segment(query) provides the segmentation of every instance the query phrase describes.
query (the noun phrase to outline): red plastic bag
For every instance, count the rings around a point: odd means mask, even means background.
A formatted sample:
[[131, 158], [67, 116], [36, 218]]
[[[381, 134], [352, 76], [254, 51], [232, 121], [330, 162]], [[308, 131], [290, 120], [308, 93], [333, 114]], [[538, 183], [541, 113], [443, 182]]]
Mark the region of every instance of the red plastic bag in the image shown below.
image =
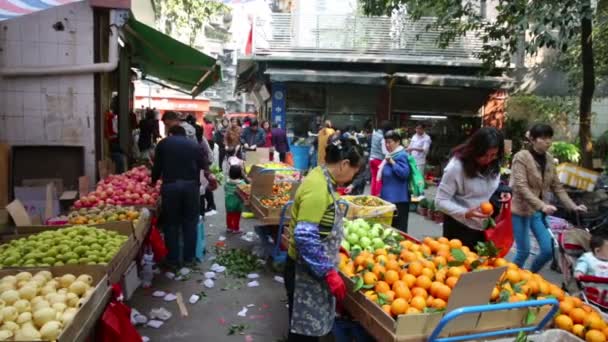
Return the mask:
[[113, 295], [111, 300], [99, 321], [97, 332], [96, 341], [107, 342], [113, 342], [117, 341], [126, 342], [141, 342], [142, 338], [131, 322], [131, 308], [119, 300], [122, 296], [121, 291], [119, 286], [113, 286]]
[[154, 261], [159, 262], [163, 261], [168, 254], [168, 250], [166, 246], [162, 236], [161, 236], [160, 232], [155, 224], [153, 224], [148, 238], [148, 243], [154, 254]]
[[285, 163], [291, 166], [294, 166], [293, 154], [291, 152], [287, 152], [285, 158]]
[[496, 224], [494, 228], [490, 228], [484, 231], [485, 236], [487, 241], [492, 241], [500, 250], [499, 257], [504, 257], [510, 250], [514, 241], [512, 219], [512, 214], [510, 205], [510, 201], [504, 203], [500, 213], [496, 220]]

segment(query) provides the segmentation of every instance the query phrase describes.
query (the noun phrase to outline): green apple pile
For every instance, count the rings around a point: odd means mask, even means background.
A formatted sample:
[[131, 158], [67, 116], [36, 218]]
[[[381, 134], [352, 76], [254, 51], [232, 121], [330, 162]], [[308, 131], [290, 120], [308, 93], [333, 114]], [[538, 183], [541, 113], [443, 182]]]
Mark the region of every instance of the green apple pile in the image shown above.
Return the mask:
[[48, 271], [41, 271], [34, 274], [27, 272], [21, 272], [15, 275], [8, 275], [0, 279], [0, 341], [56, 341], [61, 333], [73, 320], [79, 309], [90, 297], [94, 290], [92, 276], [84, 274], [77, 277], [72, 274], [66, 274], [53, 278], [53, 274]]
[[350, 252], [359, 252], [363, 250], [374, 251], [374, 250], [384, 248], [388, 246], [394, 247], [398, 247], [398, 243], [403, 240], [403, 237], [393, 229], [389, 227], [384, 227], [380, 224], [376, 223], [370, 225], [365, 219], [356, 219], [352, 221], [345, 219], [344, 230], [344, 239], [341, 246]]
[[55, 230], [50, 230], [11, 241], [6, 244], [0, 245], [0, 267], [41, 267], [71, 265], [79, 264], [83, 265], [106, 264], [114, 257], [128, 237], [117, 232], [88, 226], [72, 226], [72, 227]]

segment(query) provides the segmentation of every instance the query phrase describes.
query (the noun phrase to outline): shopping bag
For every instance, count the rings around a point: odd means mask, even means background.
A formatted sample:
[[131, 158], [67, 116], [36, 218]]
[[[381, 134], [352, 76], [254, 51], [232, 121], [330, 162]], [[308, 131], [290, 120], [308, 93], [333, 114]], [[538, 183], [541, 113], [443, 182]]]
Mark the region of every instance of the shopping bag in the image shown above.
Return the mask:
[[195, 254], [195, 258], [200, 262], [202, 262], [204, 257], [205, 251], [205, 237], [204, 222], [200, 216], [199, 222], [197, 226], [197, 240]]
[[294, 166], [293, 154], [291, 152], [287, 152], [286, 155], [285, 159], [285, 163], [291, 166]]
[[96, 333], [96, 341], [107, 342], [113, 342], [117, 341], [126, 342], [141, 342], [142, 338], [131, 322], [131, 308], [121, 301], [122, 296], [120, 288], [113, 287], [112, 296], [110, 303], [107, 306], [99, 321]]
[[504, 257], [510, 250], [514, 241], [512, 220], [511, 203], [510, 201], [503, 203], [501, 211], [496, 220], [496, 225], [492, 228], [486, 229], [484, 232], [487, 241], [493, 242], [499, 250], [499, 254], [498, 257]]
[[424, 195], [425, 183], [424, 177], [420, 170], [419, 171], [415, 160], [412, 155], [408, 155], [408, 165], [410, 169], [409, 186], [410, 195], [416, 197]]
[[168, 250], [165, 244], [164, 240], [159, 231], [156, 225], [157, 224], [153, 224], [148, 238], [148, 243], [152, 250], [154, 255], [154, 262], [162, 262], [168, 253]]

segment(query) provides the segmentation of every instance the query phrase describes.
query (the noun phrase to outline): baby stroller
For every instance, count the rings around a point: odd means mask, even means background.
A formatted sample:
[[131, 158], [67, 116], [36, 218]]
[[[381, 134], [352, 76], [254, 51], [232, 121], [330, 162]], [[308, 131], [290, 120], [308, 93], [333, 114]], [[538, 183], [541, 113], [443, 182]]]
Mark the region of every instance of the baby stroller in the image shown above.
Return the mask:
[[563, 289], [572, 294], [579, 293], [583, 300], [588, 303], [595, 305], [605, 311], [608, 311], [608, 291], [600, 289], [608, 283], [608, 278], [599, 277], [588, 275], [583, 275], [576, 278], [574, 275], [574, 268], [578, 259], [585, 253], [590, 251], [590, 242], [592, 233], [586, 229], [575, 228], [560, 232], [557, 238], [559, 247], [559, 265], [561, 269], [563, 277]]

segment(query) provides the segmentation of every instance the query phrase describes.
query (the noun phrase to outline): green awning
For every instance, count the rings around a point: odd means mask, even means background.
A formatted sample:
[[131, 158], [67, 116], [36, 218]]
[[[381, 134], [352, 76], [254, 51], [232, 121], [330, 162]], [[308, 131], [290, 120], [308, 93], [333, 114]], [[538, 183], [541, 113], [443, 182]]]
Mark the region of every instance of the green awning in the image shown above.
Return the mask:
[[122, 31], [128, 43], [133, 66], [141, 71], [146, 76], [151, 76], [176, 87], [195, 97], [219, 80], [221, 76], [221, 69], [215, 59], [152, 28], [138, 21], [131, 17], [123, 27]]

